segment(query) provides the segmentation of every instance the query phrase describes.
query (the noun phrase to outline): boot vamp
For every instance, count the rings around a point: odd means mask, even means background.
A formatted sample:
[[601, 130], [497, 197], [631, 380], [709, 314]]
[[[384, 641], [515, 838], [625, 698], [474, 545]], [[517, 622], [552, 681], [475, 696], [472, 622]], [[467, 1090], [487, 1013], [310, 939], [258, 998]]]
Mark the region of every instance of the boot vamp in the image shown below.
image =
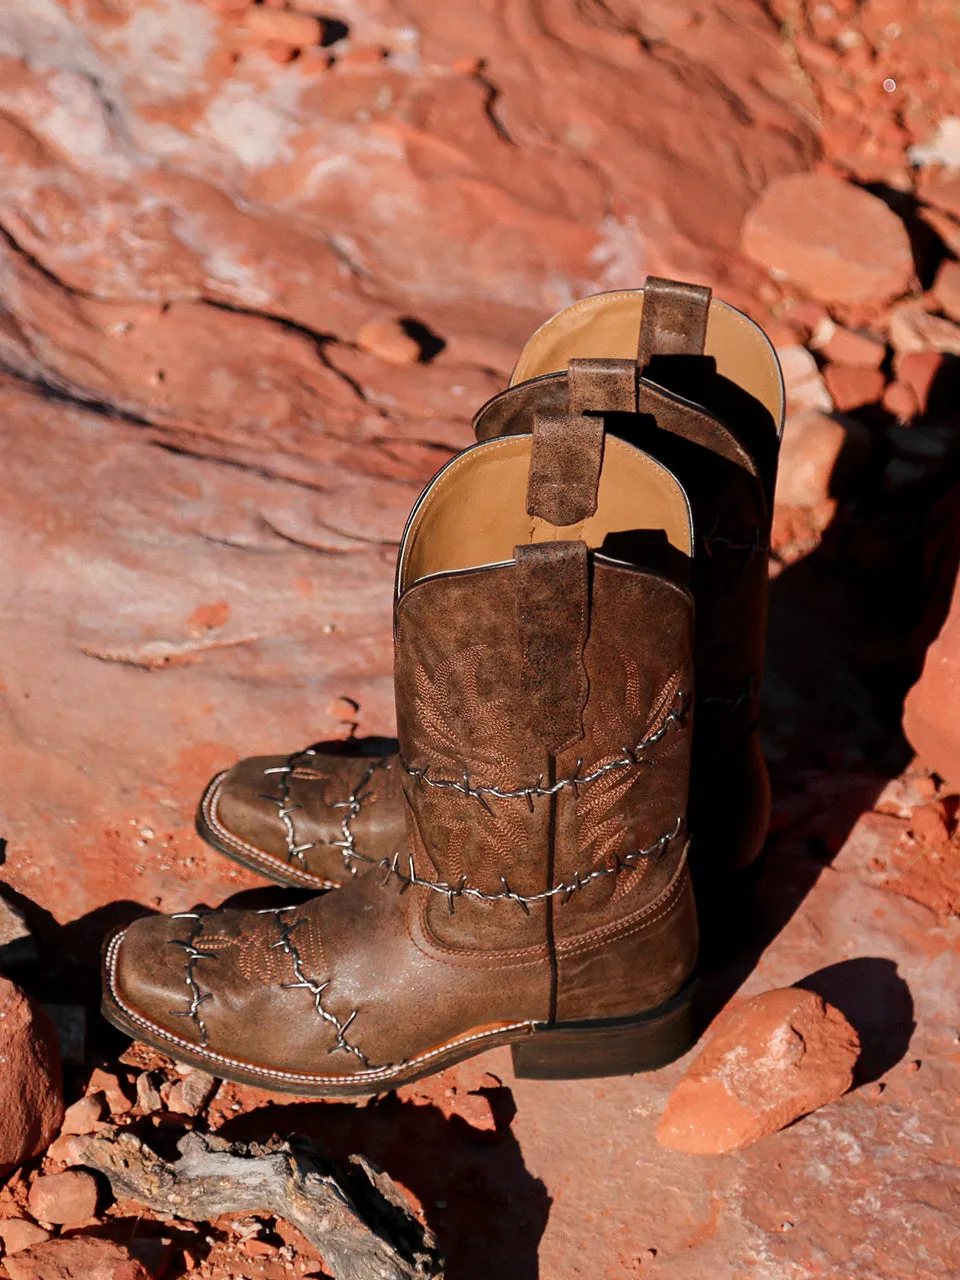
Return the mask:
[[393, 854], [401, 845], [405, 826], [395, 759], [314, 753], [291, 757], [253, 757], [238, 762], [215, 786], [205, 813], [216, 836], [222, 840], [224, 833], [252, 853], [270, 859], [278, 870], [287, 867], [339, 882]]
[[150, 1036], [209, 1060], [212, 1072], [220, 1065], [261, 1075], [265, 1082], [299, 1076], [335, 1084], [338, 1079], [368, 1079], [374, 1092], [378, 1070], [387, 1076], [399, 1064], [428, 1058], [437, 1047], [488, 1030], [545, 1019], [549, 1012], [550, 966], [546, 945], [499, 951], [451, 951], [434, 940], [425, 921], [425, 889], [414, 887], [401, 895], [401, 880], [374, 875], [355, 880], [342, 891], [297, 906], [264, 912], [227, 910], [140, 919], [111, 941], [105, 956], [105, 988], [126, 1016]]

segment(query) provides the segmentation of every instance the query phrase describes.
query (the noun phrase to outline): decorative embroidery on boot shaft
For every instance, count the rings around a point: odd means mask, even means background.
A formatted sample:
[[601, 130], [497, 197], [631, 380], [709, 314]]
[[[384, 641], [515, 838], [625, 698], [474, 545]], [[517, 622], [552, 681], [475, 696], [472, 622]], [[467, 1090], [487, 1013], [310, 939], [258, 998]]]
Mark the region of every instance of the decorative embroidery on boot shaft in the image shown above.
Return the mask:
[[434, 778], [429, 775], [428, 766], [416, 767], [409, 764], [401, 757], [401, 764], [405, 772], [419, 784], [434, 788], [449, 789], [476, 800], [490, 813], [487, 797], [500, 800], [525, 799], [532, 812], [534, 799], [553, 796], [568, 788], [579, 794], [579, 788], [591, 785], [612, 771], [639, 766], [645, 762], [640, 757], [642, 752], [662, 741], [671, 727], [680, 727], [685, 715], [689, 699], [685, 693], [679, 693], [675, 700], [677, 705], [667, 713], [659, 727], [633, 747], [623, 747], [620, 756], [599, 766], [585, 774], [581, 772], [584, 762], [579, 758], [574, 774], [548, 785], [541, 774], [534, 785], [513, 789], [472, 783], [469, 771], [465, 770], [461, 779]]
[[270, 948], [279, 949], [290, 957], [296, 982], [281, 984], [287, 990], [302, 989], [309, 991], [313, 997], [315, 1011], [325, 1023], [332, 1027], [336, 1034], [336, 1042], [328, 1052], [344, 1051], [353, 1055], [366, 1067], [370, 1066], [368, 1059], [358, 1048], [347, 1041], [346, 1032], [359, 1012], [355, 1009], [345, 1021], [341, 1021], [336, 1015], [322, 1005], [322, 995], [331, 982], [318, 983], [308, 977], [303, 968], [303, 960], [293, 938], [294, 931], [307, 922], [304, 916], [290, 922], [282, 918], [295, 907], [285, 907], [261, 911], [256, 914], [273, 916], [280, 931], [280, 937]]
[[[298, 763], [303, 758], [318, 755], [318, 747], [312, 746], [289, 755], [284, 764], [264, 770], [264, 776], [279, 775], [280, 796], [261, 795], [261, 798], [275, 805], [285, 833], [289, 863], [295, 861], [305, 866], [305, 854], [323, 841], [316, 841], [298, 844], [292, 814], [304, 806], [291, 804], [290, 785]], [[346, 810], [340, 822], [341, 840], [328, 842], [331, 846], [340, 849], [346, 869], [354, 876], [358, 873], [352, 865], [353, 860], [368, 862], [374, 861], [357, 851], [351, 824], [360, 813], [362, 804], [372, 796], [372, 792], [363, 792], [374, 773], [381, 768], [390, 769], [391, 763], [385, 756], [372, 762], [345, 801], [332, 804], [330, 808]]]
[[562, 895], [562, 904], [567, 902], [575, 891], [602, 877], [625, 870], [631, 870], [648, 858], [658, 859], [683, 830], [683, 819], [678, 817], [673, 830], [662, 835], [650, 847], [621, 856], [611, 855], [605, 865], [586, 874], [575, 873], [573, 879], [532, 895], [522, 895], [511, 888], [505, 876], [501, 878], [501, 890], [494, 893], [487, 893], [469, 885], [465, 875], [455, 886], [445, 882], [425, 880], [416, 873], [412, 852], [407, 854], [408, 864], [407, 872], [401, 871], [399, 865], [400, 853], [395, 853], [392, 859], [383, 859], [380, 865], [387, 871], [384, 883], [393, 875], [403, 882], [402, 892], [412, 885], [428, 888], [446, 896], [452, 915], [456, 897], [465, 897], [485, 901], [498, 901], [507, 900], [516, 902], [526, 914], [530, 914], [530, 906]]
[[203, 992], [196, 979], [194, 971], [197, 961], [204, 959], [217, 959], [216, 955], [212, 952], [200, 950], [196, 945], [203, 927], [203, 916], [197, 912], [173, 914], [172, 919], [189, 919], [193, 922], [187, 939], [170, 939], [168, 944], [181, 947], [187, 955], [186, 977], [185, 981], [191, 996], [189, 1006], [186, 1010], [169, 1010], [169, 1016], [191, 1018], [200, 1033], [200, 1044], [205, 1047], [208, 1042], [207, 1028], [199, 1010], [204, 1003], [213, 998], [213, 992]]

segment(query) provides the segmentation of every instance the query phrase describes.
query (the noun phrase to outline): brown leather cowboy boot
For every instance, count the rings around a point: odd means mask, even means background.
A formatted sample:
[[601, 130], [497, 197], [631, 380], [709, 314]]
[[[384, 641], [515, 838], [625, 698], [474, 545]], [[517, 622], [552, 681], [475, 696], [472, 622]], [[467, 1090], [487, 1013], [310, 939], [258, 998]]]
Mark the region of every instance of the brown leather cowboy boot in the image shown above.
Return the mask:
[[[609, 430], [636, 442], [675, 471], [690, 494], [700, 541], [692, 575], [698, 613], [696, 662], [698, 697], [691, 826], [710, 833], [694, 850], [708, 864], [724, 871], [749, 864], [761, 849], [769, 819], [769, 784], [756, 729], [765, 637], [767, 548], [784, 399], [778, 361], [765, 335], [751, 320], [701, 287], [651, 278], [644, 289], [595, 295], [561, 311], [537, 331], [521, 355], [508, 390], [485, 405], [474, 420], [478, 439], [529, 431], [534, 412], [566, 411], [568, 361], [607, 359], [603, 369], [594, 366], [581, 408], [604, 415]], [[394, 756], [359, 759], [320, 744], [289, 756], [247, 759], [212, 780], [201, 801], [196, 824], [202, 837], [219, 850], [279, 883], [323, 889], [336, 886], [368, 865], [355, 856], [358, 850], [375, 862], [393, 849], [403, 830], [403, 811]]]
[[495, 440], [468, 448], [441, 471], [415, 506], [400, 548], [395, 611], [397, 713], [406, 836], [376, 872], [304, 904], [265, 911], [217, 910], [141, 919], [110, 937], [104, 951], [104, 1012], [119, 1028], [176, 1058], [233, 1079], [302, 1095], [337, 1096], [383, 1092], [498, 1044], [510, 1043], [519, 1075], [572, 1077], [630, 1072], [659, 1066], [690, 1044], [690, 982], [697, 951], [696, 917], [686, 860], [686, 812], [691, 736], [693, 598], [681, 581], [693, 544], [687, 496], [668, 470], [622, 439], [604, 438], [602, 420], [569, 414], [537, 420], [534, 435]]

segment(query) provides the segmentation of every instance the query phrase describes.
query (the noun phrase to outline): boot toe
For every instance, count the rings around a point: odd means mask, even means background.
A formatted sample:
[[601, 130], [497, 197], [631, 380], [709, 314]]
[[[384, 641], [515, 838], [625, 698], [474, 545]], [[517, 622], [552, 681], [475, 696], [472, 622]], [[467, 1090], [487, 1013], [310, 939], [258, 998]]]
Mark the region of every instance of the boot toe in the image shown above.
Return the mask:
[[160, 1030], [186, 1046], [203, 1046], [208, 1039], [203, 1011], [210, 998], [199, 970], [202, 960], [213, 954], [202, 951], [197, 937], [203, 917], [198, 913], [183, 913], [179, 915], [146, 917], [115, 933], [107, 942], [104, 952], [104, 989], [109, 1006], [115, 1005], [124, 1020], [145, 1031]]

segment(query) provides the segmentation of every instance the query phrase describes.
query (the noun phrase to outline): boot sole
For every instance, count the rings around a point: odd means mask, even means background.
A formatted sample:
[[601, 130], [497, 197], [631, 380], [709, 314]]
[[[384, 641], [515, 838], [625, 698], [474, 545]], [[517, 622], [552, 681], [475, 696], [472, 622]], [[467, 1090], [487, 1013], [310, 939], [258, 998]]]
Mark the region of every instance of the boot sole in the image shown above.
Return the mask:
[[252, 1066], [211, 1052], [169, 1033], [122, 1004], [114, 990], [113, 975], [116, 953], [124, 929], [109, 936], [104, 946], [102, 1014], [119, 1031], [183, 1063], [206, 1071], [220, 1079], [305, 1098], [371, 1097], [410, 1084], [497, 1046], [510, 1045], [516, 1078], [570, 1080], [626, 1075], [659, 1069], [683, 1055], [695, 1042], [692, 1008], [694, 981], [657, 1007], [635, 1016], [553, 1024], [518, 1022], [474, 1031], [398, 1065], [364, 1070], [353, 1076], [325, 1076], [320, 1073], [280, 1071]]
[[278, 885], [300, 889], [307, 888], [321, 892], [342, 887], [341, 882], [327, 879], [292, 868], [286, 868], [278, 857], [249, 846], [224, 827], [219, 831], [216, 825], [216, 805], [221, 787], [227, 771], [223, 771], [212, 779], [204, 791], [195, 814], [195, 829], [202, 840], [216, 851], [231, 861]]

